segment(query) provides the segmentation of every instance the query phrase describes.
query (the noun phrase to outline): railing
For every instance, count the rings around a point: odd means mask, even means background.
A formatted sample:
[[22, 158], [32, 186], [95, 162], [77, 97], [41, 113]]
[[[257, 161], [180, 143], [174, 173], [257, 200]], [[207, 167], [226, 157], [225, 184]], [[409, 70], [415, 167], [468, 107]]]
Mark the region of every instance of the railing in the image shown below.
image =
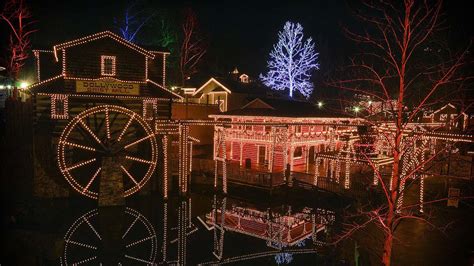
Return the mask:
[[284, 184], [284, 178], [283, 173], [271, 173], [267, 171], [262, 171], [254, 169], [246, 169], [241, 167], [237, 164], [227, 164], [227, 177], [229, 182], [240, 183], [257, 186], [259, 187], [270, 188], [278, 186]]
[[[272, 136], [269, 132], [263, 131], [245, 130], [228, 128], [226, 131], [226, 136], [227, 138], [247, 140], [255, 140], [267, 142], [272, 142], [273, 140]], [[328, 134], [328, 132], [306, 132], [304, 133], [289, 133], [289, 140], [296, 142], [301, 142], [315, 140], [324, 140], [325, 138], [324, 136]]]
[[268, 132], [250, 131], [235, 129], [226, 129], [226, 138], [236, 139], [249, 140], [256, 140], [266, 142], [273, 142], [272, 137]]
[[[370, 184], [362, 182], [359, 177], [355, 175], [351, 176], [349, 189], [344, 188], [344, 175], [340, 175], [339, 182], [334, 178], [331, 178], [323, 176], [318, 176], [316, 186], [314, 186], [314, 173], [295, 172], [291, 172], [293, 186], [309, 190], [313, 189], [316, 187], [323, 190], [340, 194], [345, 194], [356, 197], [366, 194]], [[227, 178], [228, 182], [238, 184], [257, 187], [265, 189], [271, 189], [285, 184], [284, 172], [275, 172], [271, 173], [267, 171], [255, 169], [246, 169], [242, 167], [237, 163], [228, 162], [226, 166]], [[214, 173], [215, 168], [214, 161], [210, 159], [193, 159], [193, 171], [200, 172]], [[222, 167], [218, 167], [218, 174], [219, 178], [222, 178]], [[380, 190], [380, 185], [376, 188]]]
[[[320, 189], [337, 193], [342, 193], [344, 190], [344, 185], [342, 180], [340, 178], [339, 183], [335, 180], [327, 177], [319, 176], [317, 179], [316, 187]], [[314, 174], [298, 172], [291, 172], [292, 175], [294, 186], [299, 187], [310, 189], [314, 186]]]

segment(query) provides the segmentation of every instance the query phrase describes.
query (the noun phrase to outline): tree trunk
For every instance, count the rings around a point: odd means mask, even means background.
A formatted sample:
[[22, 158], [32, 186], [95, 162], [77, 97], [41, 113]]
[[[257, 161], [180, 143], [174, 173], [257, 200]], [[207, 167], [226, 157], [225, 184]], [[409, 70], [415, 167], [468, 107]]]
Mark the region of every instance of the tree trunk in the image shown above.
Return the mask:
[[392, 247], [393, 239], [393, 235], [390, 231], [390, 233], [388, 233], [385, 239], [384, 244], [383, 252], [382, 263], [384, 266], [390, 266], [391, 260]]

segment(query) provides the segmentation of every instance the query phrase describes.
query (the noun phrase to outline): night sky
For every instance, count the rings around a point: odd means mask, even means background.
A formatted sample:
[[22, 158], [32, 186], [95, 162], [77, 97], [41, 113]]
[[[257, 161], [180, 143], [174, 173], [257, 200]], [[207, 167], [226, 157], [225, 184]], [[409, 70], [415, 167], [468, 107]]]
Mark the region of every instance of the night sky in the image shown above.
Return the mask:
[[[149, 1], [145, 5], [177, 18], [183, 8], [189, 6], [195, 10], [200, 21], [203, 32], [208, 36], [209, 48], [204, 64], [213, 70], [230, 71], [235, 65], [242, 71], [255, 76], [265, 71], [266, 61], [273, 45], [277, 40], [277, 33], [288, 20], [301, 23], [304, 27], [305, 35], [313, 38], [320, 53], [322, 69], [327, 65], [348, 57], [356, 46], [346, 39], [341, 32], [341, 25], [349, 25], [353, 22], [348, 6], [353, 5], [355, 1], [335, 0], [307, 1], [272, 1], [277, 3], [273, 3], [269, 1], [224, 1], [219, 3], [207, 1], [192, 2], [170, 1]], [[39, 48], [50, 49], [54, 44], [104, 30], [114, 30], [113, 18], [121, 15], [128, 2], [123, 0], [115, 1], [83, 0], [79, 1], [28, 1], [34, 16], [38, 21], [36, 25], [38, 29], [33, 38], [33, 48]], [[472, 17], [473, 1], [446, 1], [444, 10], [451, 34], [451, 42], [455, 43], [465, 42], [473, 36]]]

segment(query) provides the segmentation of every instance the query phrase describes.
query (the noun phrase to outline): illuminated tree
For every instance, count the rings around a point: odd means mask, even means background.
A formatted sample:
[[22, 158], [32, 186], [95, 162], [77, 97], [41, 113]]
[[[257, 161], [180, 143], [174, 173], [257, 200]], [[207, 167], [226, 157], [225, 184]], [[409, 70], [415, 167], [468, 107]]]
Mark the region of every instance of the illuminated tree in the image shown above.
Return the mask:
[[114, 22], [117, 29], [121, 37], [128, 41], [132, 42], [136, 42], [137, 35], [142, 29], [150, 20], [154, 16], [154, 12], [150, 14], [147, 9], [137, 7], [138, 2], [134, 2], [127, 6], [125, 10], [122, 18], [114, 18]]
[[168, 20], [163, 17], [162, 17], [158, 20], [157, 24], [158, 23], [159, 32], [157, 35], [157, 41], [161, 47], [162, 47], [166, 48], [170, 50], [170, 52], [174, 52], [176, 44], [177, 44], [177, 32], [176, 32], [174, 27], [170, 24]]
[[200, 31], [197, 17], [195, 13], [189, 8], [185, 10], [184, 16], [184, 20], [182, 24], [183, 36], [182, 35], [180, 54], [179, 67], [181, 78], [181, 84], [184, 85], [187, 79], [197, 72], [197, 68], [202, 58], [206, 52], [207, 45]]
[[[462, 93], [463, 85], [473, 77], [463, 69], [470, 70], [469, 48], [456, 53], [442, 47], [434, 38], [441, 29], [440, 25], [441, 1], [428, 1], [406, 0], [395, 3], [389, 0], [375, 1], [366, 0], [362, 2], [361, 9], [355, 11], [356, 16], [364, 25], [362, 31], [345, 29], [347, 36], [361, 48], [362, 52], [352, 58], [341, 74], [345, 78], [327, 83], [332, 86], [365, 96], [386, 106], [389, 116], [376, 120], [368, 120], [376, 132], [376, 138], [385, 143], [389, 151], [389, 156], [393, 158], [392, 170], [389, 182], [383, 179], [376, 165], [375, 158], [362, 151], [361, 155], [367, 160], [374, 171], [374, 182], [381, 186], [384, 200], [382, 204], [377, 206], [369, 205], [358, 210], [358, 218], [347, 224], [342, 237], [347, 237], [371, 224], [375, 224], [384, 233], [382, 261], [383, 265], [391, 265], [393, 243], [398, 226], [405, 220], [414, 219], [425, 222], [432, 226], [428, 216], [421, 216], [416, 212], [423, 212], [423, 206], [430, 202], [423, 202], [423, 192], [425, 168], [447, 148], [442, 148], [432, 152], [427, 150], [426, 141], [429, 137], [422, 127], [417, 125], [417, 120], [426, 108], [440, 102], [450, 100]], [[403, 195], [412, 184], [418, 184], [420, 188], [420, 200], [419, 204], [403, 205]], [[445, 140], [455, 144], [458, 140], [446, 138]], [[362, 113], [358, 106], [356, 112]]]
[[286, 22], [283, 31], [280, 31], [278, 35], [279, 39], [277, 44], [273, 47], [268, 64], [269, 72], [265, 75], [261, 74], [260, 78], [266, 86], [268, 86], [275, 90], [289, 90], [289, 96], [293, 98], [293, 92], [296, 90], [306, 97], [310, 96], [313, 90], [313, 85], [310, 80], [313, 69], [319, 69], [319, 65], [316, 61], [318, 58], [318, 53], [315, 52], [314, 44], [311, 38], [303, 40], [303, 27], [298, 23]]
[[11, 31], [8, 48], [9, 52], [7, 69], [11, 77], [16, 80], [29, 55], [28, 52], [31, 46], [30, 35], [36, 31], [30, 27], [35, 22], [31, 20], [32, 16], [28, 8], [24, 3], [23, 0], [10, 0], [6, 2], [2, 12], [0, 15], [0, 19], [6, 22]]

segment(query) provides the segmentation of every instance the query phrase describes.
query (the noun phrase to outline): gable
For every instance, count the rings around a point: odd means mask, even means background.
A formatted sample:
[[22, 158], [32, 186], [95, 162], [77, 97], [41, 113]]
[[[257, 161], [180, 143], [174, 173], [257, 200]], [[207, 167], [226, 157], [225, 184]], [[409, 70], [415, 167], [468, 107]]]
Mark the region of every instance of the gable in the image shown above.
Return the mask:
[[256, 99], [255, 99], [250, 102], [242, 107], [242, 109], [274, 109], [273, 107], [262, 100], [258, 98]]
[[447, 113], [455, 113], [457, 112], [457, 108], [453, 105], [450, 103], [447, 104], [440, 108], [434, 111], [433, 114], [436, 114], [440, 112]]
[[193, 95], [197, 95], [199, 93], [206, 94], [213, 91], [217, 92], [220, 91], [224, 91], [228, 93], [231, 93], [230, 89], [229, 89], [221, 83], [215, 79], [213, 78], [211, 78], [199, 88], [196, 91]]
[[118, 79], [129, 81], [145, 81], [146, 77], [146, 56], [117, 42], [110, 38], [102, 38], [78, 45], [69, 47], [62, 49], [65, 60], [63, 63], [65, 66], [65, 76], [75, 78], [90, 78], [94, 79], [103, 77], [101, 70], [101, 56], [108, 56], [115, 57], [115, 66], [116, 72], [113, 76]]
[[118, 44], [120, 44], [130, 49], [140, 53], [147, 57], [154, 58], [154, 54], [132, 43], [109, 31], [101, 32], [70, 41], [56, 45], [53, 48], [56, 58], [58, 51], [66, 48], [81, 45], [98, 40], [106, 38], [113, 40]]

